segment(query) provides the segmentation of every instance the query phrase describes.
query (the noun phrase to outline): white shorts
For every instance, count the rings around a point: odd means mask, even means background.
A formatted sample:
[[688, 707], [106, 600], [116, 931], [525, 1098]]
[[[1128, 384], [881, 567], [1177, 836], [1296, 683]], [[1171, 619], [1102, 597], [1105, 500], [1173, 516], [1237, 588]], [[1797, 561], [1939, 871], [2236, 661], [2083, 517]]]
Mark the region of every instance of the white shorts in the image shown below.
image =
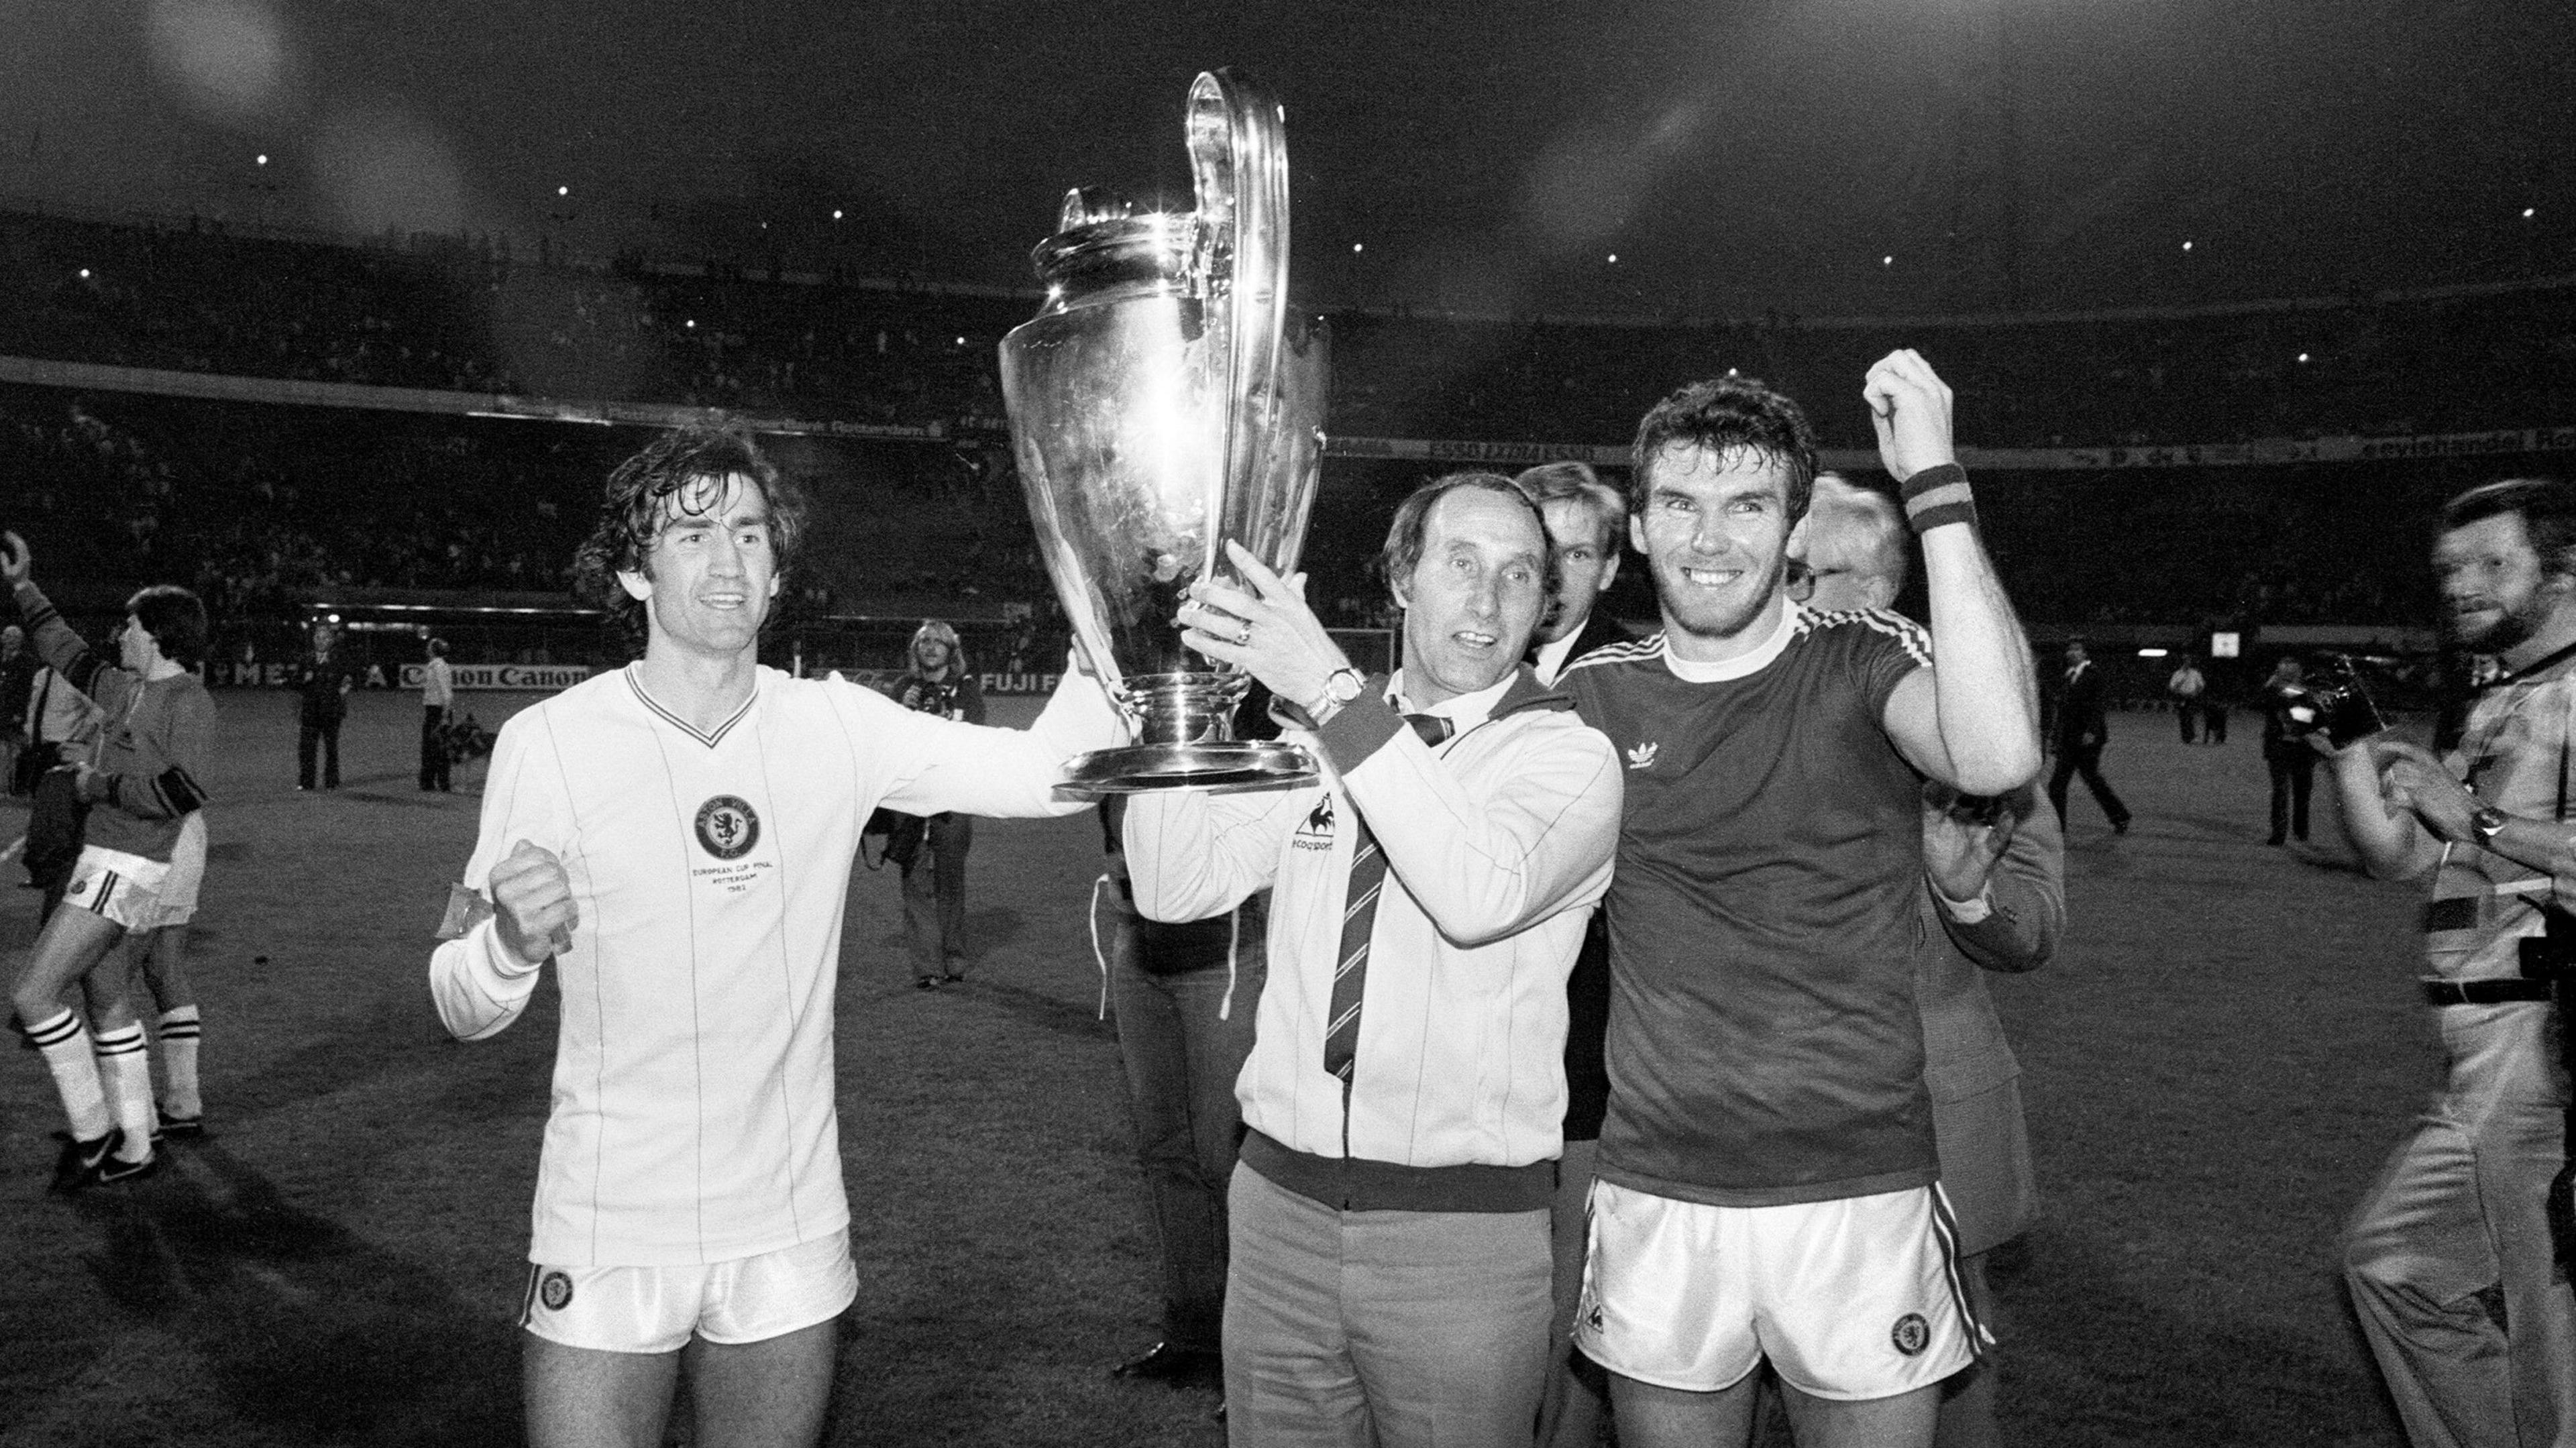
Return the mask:
[[161, 928], [188, 924], [197, 908], [207, 849], [207, 831], [202, 810], [190, 812], [185, 818], [163, 883], [158, 892], [159, 907], [156, 915], [144, 928]]
[[679, 1350], [694, 1335], [716, 1343], [737, 1344], [771, 1339], [833, 1319], [856, 1299], [856, 1275], [846, 1232], [753, 1257], [714, 1264], [667, 1267], [531, 1267], [520, 1324], [532, 1333], [565, 1346], [610, 1352], [661, 1353]]
[[127, 929], [151, 929], [162, 909], [161, 893], [170, 870], [167, 863], [97, 846], [85, 846], [75, 864], [62, 905], [89, 911]]
[[1673, 1200], [1598, 1180], [1590, 1204], [1590, 1251], [1574, 1338], [1587, 1357], [1632, 1380], [1681, 1391], [1710, 1392], [1733, 1386], [1767, 1358], [1786, 1382], [1812, 1397], [1855, 1401], [1892, 1397], [1940, 1382], [1973, 1363], [1986, 1340], [1954, 1271], [1955, 1230], [1937, 1186], [1847, 1199], [1766, 1207], [1723, 1207]]

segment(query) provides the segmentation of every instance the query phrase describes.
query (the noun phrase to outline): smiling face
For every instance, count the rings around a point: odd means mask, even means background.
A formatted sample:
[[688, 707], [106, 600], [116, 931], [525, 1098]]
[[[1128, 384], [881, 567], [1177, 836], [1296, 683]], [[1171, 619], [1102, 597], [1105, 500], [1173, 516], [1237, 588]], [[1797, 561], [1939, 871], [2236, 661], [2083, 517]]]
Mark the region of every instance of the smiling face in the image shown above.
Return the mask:
[[2520, 513], [2504, 513], [2482, 518], [2442, 534], [2434, 547], [2434, 568], [2452, 635], [2462, 646], [2480, 653], [2502, 653], [2535, 636], [2567, 593], [2545, 571]]
[[1474, 487], [1460, 487], [1437, 498], [1425, 519], [1422, 551], [1410, 574], [1394, 590], [1405, 611], [1404, 685], [1409, 701], [1419, 708], [1490, 687], [1517, 667], [1548, 599], [1545, 587], [1546, 539], [1530, 507], [1516, 496]]
[[695, 479], [673, 493], [671, 506], [640, 571], [617, 574], [626, 593], [647, 605], [649, 653], [675, 650], [710, 658], [738, 658], [754, 653], [762, 620], [780, 585], [766, 501], [758, 484], [738, 473], [721, 479]]
[[1536, 634], [1537, 642], [1552, 643], [1580, 631], [1600, 596], [1614, 584], [1620, 560], [1614, 521], [1603, 518], [1592, 504], [1582, 498], [1556, 498], [1541, 505], [1548, 533], [1556, 546], [1559, 569], [1559, 584]]
[[1631, 541], [1645, 555], [1658, 592], [1668, 644], [1676, 657], [1693, 662], [1720, 662], [1750, 651], [1762, 642], [1783, 605], [1783, 582], [1789, 550], [1800, 529], [1788, 519], [1789, 464], [1747, 447], [1718, 451], [1675, 445], [1654, 455], [1643, 512], [1630, 518]]

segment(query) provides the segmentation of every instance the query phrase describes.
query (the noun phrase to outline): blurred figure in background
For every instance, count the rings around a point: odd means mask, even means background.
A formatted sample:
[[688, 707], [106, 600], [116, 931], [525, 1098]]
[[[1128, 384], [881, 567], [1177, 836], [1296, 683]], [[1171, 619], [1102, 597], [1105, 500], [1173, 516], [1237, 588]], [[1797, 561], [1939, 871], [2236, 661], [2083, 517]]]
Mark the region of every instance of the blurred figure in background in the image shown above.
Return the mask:
[[2196, 743], [2196, 725], [2207, 685], [2193, 655], [2186, 653], [2167, 681], [2167, 693], [2173, 701], [2181, 743], [2188, 745]]
[[2270, 780], [2270, 826], [2267, 846], [2283, 846], [2288, 835], [2303, 843], [2309, 839], [2310, 804], [2318, 755], [2307, 741], [2308, 724], [2292, 719], [2293, 712], [2310, 704], [2311, 696], [2304, 684], [2303, 665], [2296, 656], [2284, 656], [2261, 690], [2265, 715], [2262, 749]]
[[432, 637], [427, 642], [422, 694], [424, 710], [420, 747], [419, 788], [424, 791], [452, 792], [451, 763], [447, 727], [454, 700], [453, 673], [446, 657], [449, 650], [445, 640]]
[[311, 790], [316, 785], [316, 755], [318, 746], [322, 761], [320, 780], [322, 789], [340, 788], [339, 734], [346, 712], [346, 697], [355, 682], [345, 658], [336, 651], [337, 633], [326, 621], [313, 625], [309, 652], [297, 663], [296, 684], [299, 695], [298, 790]]
[[[965, 875], [972, 838], [972, 818], [952, 812], [927, 817], [921, 842], [901, 863], [906, 929], [917, 987], [928, 989], [944, 982], [963, 982], [968, 956], [965, 943]], [[978, 682], [970, 672], [958, 633], [949, 622], [926, 619], [912, 637], [909, 648], [910, 669], [889, 691], [907, 709], [974, 724], [985, 723], [985, 706]]]

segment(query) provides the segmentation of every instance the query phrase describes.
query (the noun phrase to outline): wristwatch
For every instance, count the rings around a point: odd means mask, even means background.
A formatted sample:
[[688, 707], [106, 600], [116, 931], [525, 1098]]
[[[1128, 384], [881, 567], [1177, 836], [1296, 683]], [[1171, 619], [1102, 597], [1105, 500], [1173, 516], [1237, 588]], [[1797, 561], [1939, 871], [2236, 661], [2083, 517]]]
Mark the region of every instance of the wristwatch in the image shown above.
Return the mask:
[[2481, 843], [2492, 842], [2513, 817], [2493, 805], [2482, 805], [2473, 812], [2470, 820], [2473, 831]]
[[1309, 712], [1319, 723], [1360, 696], [1367, 680], [1357, 669], [1346, 665], [1330, 674], [1325, 681], [1321, 699]]

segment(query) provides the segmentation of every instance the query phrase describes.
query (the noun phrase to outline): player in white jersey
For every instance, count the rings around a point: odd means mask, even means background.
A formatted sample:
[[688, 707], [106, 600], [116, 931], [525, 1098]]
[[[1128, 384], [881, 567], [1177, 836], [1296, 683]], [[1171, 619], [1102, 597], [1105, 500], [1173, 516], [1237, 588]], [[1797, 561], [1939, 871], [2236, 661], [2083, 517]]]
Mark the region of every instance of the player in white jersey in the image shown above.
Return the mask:
[[848, 874], [860, 827], [874, 807], [1031, 817], [1079, 808], [1051, 795], [1064, 758], [1124, 740], [1124, 728], [1096, 683], [1074, 672], [1031, 731], [989, 729], [916, 713], [841, 680], [798, 680], [756, 663], [759, 628], [796, 551], [802, 502], [740, 432], [685, 429], [621, 465], [575, 571], [645, 643], [641, 661], [525, 710], [501, 731], [484, 797], [480, 834], [430, 973], [440, 1017], [456, 1036], [480, 1040], [515, 1020], [551, 959], [562, 999], [557, 1065], [535, 1203], [524, 1368], [530, 1442], [658, 1444], [683, 1358], [691, 1375], [698, 1442], [803, 1444], [820, 1434], [835, 1358], [832, 1321], [855, 1297], [833, 1098], [833, 999]]

